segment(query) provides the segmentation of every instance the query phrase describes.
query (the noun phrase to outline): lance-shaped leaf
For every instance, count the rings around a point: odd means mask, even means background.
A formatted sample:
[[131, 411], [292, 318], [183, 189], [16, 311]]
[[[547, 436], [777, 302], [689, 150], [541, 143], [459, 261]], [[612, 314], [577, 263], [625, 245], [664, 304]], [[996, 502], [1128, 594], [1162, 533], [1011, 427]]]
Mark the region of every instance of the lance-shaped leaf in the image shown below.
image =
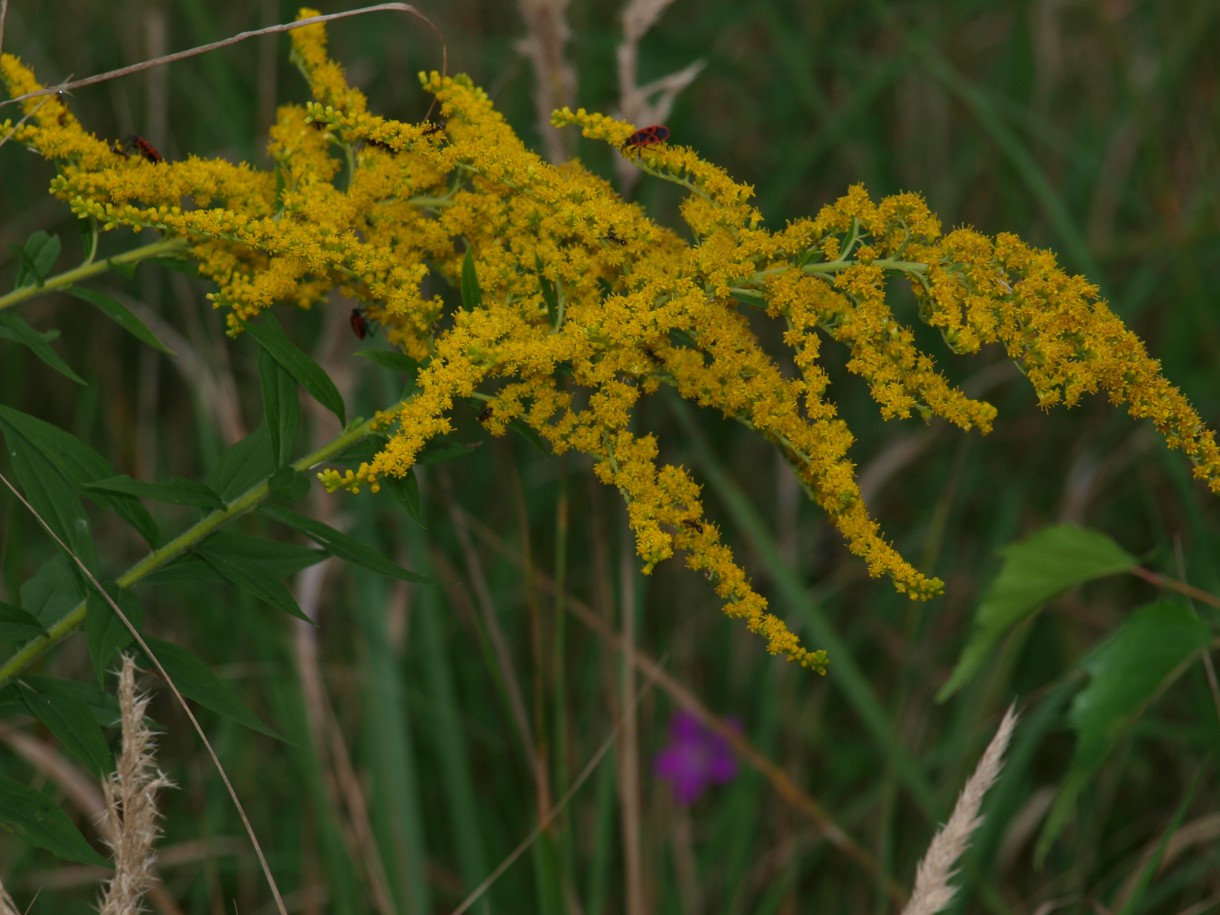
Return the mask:
[[282, 467], [290, 462], [293, 445], [299, 428], [300, 412], [300, 403], [297, 384], [291, 375], [272, 357], [266, 348], [259, 348], [258, 367], [265, 419], [269, 432], [274, 462], [277, 467]]
[[261, 513], [293, 528], [311, 539], [335, 556], [383, 575], [407, 581], [422, 582], [430, 581], [427, 577], [410, 571], [391, 561], [375, 550], [328, 525], [278, 506], [267, 504], [258, 509]]
[[282, 739], [277, 732], [265, 724], [247, 708], [234, 690], [214, 675], [209, 667], [185, 649], [175, 644], [152, 638], [146, 638], [147, 643], [183, 696], [219, 714], [255, 731], [277, 739]]
[[168, 355], [174, 355], [172, 350], [158, 339], [149, 327], [126, 307], [111, 297], [92, 289], [68, 285], [63, 291], [92, 305], [134, 337]]
[[26, 843], [49, 851], [64, 860], [106, 868], [109, 862], [92, 848], [64, 812], [45, 795], [5, 776], [0, 776], [0, 823]]
[[269, 314], [264, 313], [259, 320], [242, 324], [250, 336], [286, 371], [322, 405], [338, 417], [342, 425], [346, 425], [345, 408], [338, 390], [323, 369], [303, 351], [290, 341], [279, 324]]
[[[31, 463], [37, 465], [30, 469], [47, 486], [56, 486], [50, 476], [50, 468], [77, 490], [83, 492], [97, 505], [111, 509], [131, 524], [150, 546], [158, 540], [157, 528], [151, 516], [138, 499], [128, 494], [87, 489], [87, 484], [116, 476], [114, 467], [103, 457], [75, 436], [49, 423], [8, 407], [0, 406], [0, 428], [4, 433], [11, 452], [28, 454]], [[72, 538], [65, 538], [66, 542], [73, 543]]]
[[80, 701], [71, 691], [60, 689], [57, 681], [51, 678], [39, 678], [38, 689], [27, 682], [18, 682], [17, 688], [30, 713], [43, 723], [59, 741], [62, 748], [83, 764], [97, 777], [113, 771], [114, 763], [105, 735], [95, 719], [92, 709]]

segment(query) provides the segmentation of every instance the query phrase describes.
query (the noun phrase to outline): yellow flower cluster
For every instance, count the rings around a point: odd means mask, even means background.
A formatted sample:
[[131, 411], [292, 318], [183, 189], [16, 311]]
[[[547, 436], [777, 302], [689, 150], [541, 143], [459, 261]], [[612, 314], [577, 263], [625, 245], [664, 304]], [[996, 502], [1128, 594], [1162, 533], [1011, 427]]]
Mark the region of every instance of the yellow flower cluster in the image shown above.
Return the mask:
[[[322, 473], [325, 486], [354, 490], [407, 474], [428, 442], [449, 431], [455, 403], [477, 396], [487, 404], [480, 417], [493, 435], [521, 422], [559, 453], [571, 450], [591, 456], [596, 477], [622, 493], [645, 572], [679, 552], [712, 583], [728, 612], [766, 639], [770, 651], [824, 672], [826, 654], [806, 649], [766, 605], [702, 511], [698, 486], [685, 469], [661, 462], [655, 437], [637, 430], [636, 405], [663, 385], [758, 432], [780, 449], [807, 490], [874, 576], [888, 575], [898, 589], [922, 600], [939, 592], [942, 583], [912, 568], [884, 538], [863, 503], [848, 453], [854, 438], [832, 402], [818, 352], [824, 337], [843, 344], [886, 418], [940, 417], [965, 429], [990, 430], [996, 411], [950, 385], [887, 303], [886, 280], [896, 274], [908, 277], [920, 302], [920, 315], [958, 353], [999, 342], [1027, 373], [1043, 404], [1075, 404], [1082, 394], [1103, 390], [1137, 416], [1152, 418], [1170, 444], [1191, 456], [1198, 476], [1220, 492], [1220, 458], [1211, 432], [1086, 282], [1060, 272], [1051, 256], [1004, 234], [993, 240], [967, 229], [944, 234], [920, 197], [904, 193], [874, 203], [860, 186], [813, 218], [768, 231], [751, 201], [752, 191], [681, 145], [666, 143], [623, 149], [643, 170], [688, 189], [681, 211], [695, 242], [662, 227], [577, 162], [554, 167], [526, 149], [482, 91], [464, 77], [421, 76], [441, 115], [414, 125], [375, 117], [327, 54], [321, 24], [293, 32], [294, 58], [312, 86], [313, 102], [282, 107], [270, 136], [271, 172], [202, 158], [163, 164], [120, 156], [81, 128], [56, 98], [29, 105], [15, 138], [61, 163], [52, 189], [81, 216], [186, 238], [234, 332], [262, 310], [284, 302], [310, 308], [334, 288], [360, 300], [394, 346], [422, 362], [413, 396], [379, 416], [389, 438], [380, 453], [354, 471]], [[622, 149], [634, 127], [598, 114], [563, 109], [553, 119]], [[749, 309], [780, 322], [796, 372], [784, 371], [751, 330]], [[461, 308], [422, 292], [429, 273], [464, 291]], [[14, 94], [36, 87], [32, 74], [7, 55], [2, 74]]]

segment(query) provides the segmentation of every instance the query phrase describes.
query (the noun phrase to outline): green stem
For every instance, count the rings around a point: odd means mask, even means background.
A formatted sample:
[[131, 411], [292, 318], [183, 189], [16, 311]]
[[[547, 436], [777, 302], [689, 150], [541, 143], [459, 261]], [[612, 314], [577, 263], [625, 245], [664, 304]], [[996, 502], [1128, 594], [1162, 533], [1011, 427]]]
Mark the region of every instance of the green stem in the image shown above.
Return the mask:
[[[270, 477], [238, 496], [223, 509], [211, 512], [171, 541], [150, 553], [130, 568], [116, 580], [120, 588], [129, 588], [191, 549], [213, 532], [264, 502], [271, 493]], [[65, 638], [82, 624], [86, 616], [86, 601], [82, 600], [63, 616], [48, 627], [46, 633], [26, 643], [0, 667], [0, 688], [8, 683], [48, 649]], [[350, 428], [320, 448], [294, 462], [291, 467], [295, 472], [302, 473], [318, 464], [333, 458], [374, 431], [377, 421], [370, 419]]]
[[[794, 268], [787, 266], [779, 266], [757, 272], [742, 280], [741, 284], [730, 288], [730, 294], [744, 297], [747, 301], [758, 294], [756, 289], [770, 277], [780, 274]], [[871, 260], [867, 265], [877, 267], [883, 270], [902, 272], [916, 277], [926, 284], [925, 278], [930, 266], [924, 262], [908, 261], [889, 258]], [[862, 262], [847, 260], [836, 260], [803, 265], [799, 269], [808, 275], [833, 274], [855, 266]]]
[[0, 297], [0, 311], [9, 308], [49, 291], [65, 289], [77, 283], [113, 269], [139, 263], [147, 259], [177, 254], [185, 249], [188, 243], [186, 239], [172, 238], [166, 239], [101, 260], [90, 262], [47, 279], [43, 282], [17, 289]]

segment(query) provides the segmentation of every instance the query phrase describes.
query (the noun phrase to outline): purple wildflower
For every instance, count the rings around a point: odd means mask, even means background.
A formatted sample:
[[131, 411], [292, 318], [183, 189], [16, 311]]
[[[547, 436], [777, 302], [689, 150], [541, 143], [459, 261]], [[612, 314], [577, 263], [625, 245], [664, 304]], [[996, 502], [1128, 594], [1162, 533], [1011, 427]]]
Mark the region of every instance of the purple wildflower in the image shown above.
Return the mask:
[[[671, 782], [675, 801], [682, 806], [689, 806], [699, 799], [711, 785], [728, 783], [737, 775], [738, 764], [727, 741], [723, 736], [704, 727], [696, 716], [680, 709], [671, 718], [669, 729], [670, 742], [657, 754], [653, 765], [654, 773], [659, 779]], [[740, 721], [729, 719], [728, 724], [736, 730], [740, 730]]]

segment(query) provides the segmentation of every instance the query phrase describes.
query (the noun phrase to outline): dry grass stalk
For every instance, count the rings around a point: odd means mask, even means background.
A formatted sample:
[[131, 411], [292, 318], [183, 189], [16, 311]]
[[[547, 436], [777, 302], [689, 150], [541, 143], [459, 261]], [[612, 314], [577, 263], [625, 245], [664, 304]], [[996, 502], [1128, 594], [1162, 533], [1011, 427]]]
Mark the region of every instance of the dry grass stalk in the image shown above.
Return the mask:
[[[674, 0], [629, 0], [622, 14], [623, 38], [616, 51], [621, 115], [638, 127], [664, 122], [671, 112], [676, 96], [692, 82], [705, 65], [702, 61], [697, 61], [680, 70], [660, 78], [644, 86], [638, 84], [638, 54], [640, 41]], [[639, 171], [624, 159], [616, 162], [616, 175], [622, 188], [627, 191], [639, 180]]]
[[934, 837], [924, 858], [917, 868], [915, 887], [902, 915], [934, 915], [948, 905], [957, 889], [948, 883], [956, 872], [954, 864], [967, 848], [971, 837], [982, 821], [979, 813], [984, 796], [995, 782], [1002, 768], [1003, 760], [1016, 721], [1015, 706], [1010, 706], [975, 771], [964, 787], [948, 822]]
[[569, 158], [571, 131], [561, 131], [550, 124], [551, 113], [554, 109], [575, 104], [576, 88], [576, 73], [564, 53], [571, 34], [565, 15], [570, 0], [519, 0], [519, 5], [528, 30], [527, 36], [519, 42], [518, 48], [529, 57], [535, 72], [536, 83], [534, 101], [539, 132], [545, 143], [548, 160], [556, 164]]
[[100, 915], [129, 915], [143, 911], [142, 900], [151, 880], [155, 858], [154, 844], [160, 833], [156, 803], [156, 792], [173, 784], [154, 764], [155, 739], [143, 718], [150, 698], [136, 693], [134, 678], [135, 664], [130, 656], [124, 656], [120, 674], [118, 695], [121, 713], [122, 747], [115, 772], [103, 785], [107, 806], [105, 814], [111, 837], [109, 841], [114, 853], [116, 872], [106, 888], [100, 908]]
[[7, 891], [2, 882], [0, 882], [0, 915], [20, 915], [15, 903]]

